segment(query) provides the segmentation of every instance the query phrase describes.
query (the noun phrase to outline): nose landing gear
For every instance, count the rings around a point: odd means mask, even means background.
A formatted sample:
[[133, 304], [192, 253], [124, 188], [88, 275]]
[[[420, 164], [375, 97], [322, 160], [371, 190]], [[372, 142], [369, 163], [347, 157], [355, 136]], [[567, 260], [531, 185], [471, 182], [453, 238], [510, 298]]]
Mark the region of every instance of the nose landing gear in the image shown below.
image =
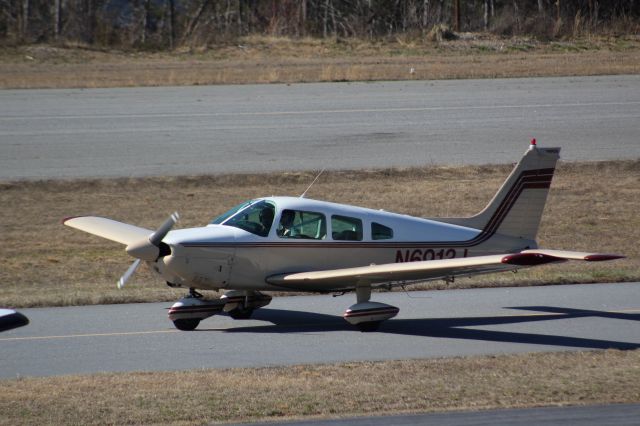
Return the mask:
[[249, 319], [255, 310], [271, 303], [272, 297], [256, 291], [239, 291], [235, 290], [227, 292], [217, 300], [205, 300], [202, 295], [194, 289], [190, 287], [189, 294], [173, 304], [169, 310], [169, 318], [177, 329], [185, 331], [191, 331], [197, 328], [201, 320], [222, 312], [223, 310], [229, 314], [233, 319]]
[[225, 303], [219, 300], [208, 301], [203, 299], [203, 296], [194, 289], [190, 287], [189, 294], [172, 305], [168, 314], [169, 318], [177, 329], [185, 331], [192, 331], [199, 325], [200, 321], [222, 311]]

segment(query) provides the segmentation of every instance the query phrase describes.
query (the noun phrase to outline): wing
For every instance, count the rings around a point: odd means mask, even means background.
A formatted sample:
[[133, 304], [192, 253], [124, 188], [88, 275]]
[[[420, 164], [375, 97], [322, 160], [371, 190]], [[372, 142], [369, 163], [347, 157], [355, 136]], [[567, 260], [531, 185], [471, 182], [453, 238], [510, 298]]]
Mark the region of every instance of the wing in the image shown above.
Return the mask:
[[358, 283], [365, 283], [373, 285], [397, 281], [424, 281], [512, 270], [550, 263], [563, 262], [570, 259], [577, 259], [590, 261], [618, 259], [622, 256], [593, 253], [571, 252], [548, 250], [529, 250], [518, 253], [482, 256], [462, 258], [386, 264], [330, 270], [274, 275], [267, 278], [268, 283], [282, 287], [293, 289], [311, 291], [332, 291], [348, 288], [352, 288]]
[[151, 235], [154, 231], [143, 228], [101, 217], [87, 216], [73, 217], [64, 219], [63, 224], [70, 227], [75, 228], [94, 235], [127, 245], [141, 241], [142, 239]]

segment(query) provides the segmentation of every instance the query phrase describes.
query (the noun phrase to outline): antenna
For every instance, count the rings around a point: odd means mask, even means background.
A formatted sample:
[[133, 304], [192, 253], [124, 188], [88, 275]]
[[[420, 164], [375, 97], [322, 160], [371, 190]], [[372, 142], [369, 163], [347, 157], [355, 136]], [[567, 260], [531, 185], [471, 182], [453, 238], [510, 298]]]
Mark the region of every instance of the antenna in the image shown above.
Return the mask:
[[318, 174], [315, 178], [302, 194], [301, 194], [299, 198], [304, 198], [306, 194], [309, 190], [314, 184], [322, 174], [325, 170], [325, 168], [323, 168]]

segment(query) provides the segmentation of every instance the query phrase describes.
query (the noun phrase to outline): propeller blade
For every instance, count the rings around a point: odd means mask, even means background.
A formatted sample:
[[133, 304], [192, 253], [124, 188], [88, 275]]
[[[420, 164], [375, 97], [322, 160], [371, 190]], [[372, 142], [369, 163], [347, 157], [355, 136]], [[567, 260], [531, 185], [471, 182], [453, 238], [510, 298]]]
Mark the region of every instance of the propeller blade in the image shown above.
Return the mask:
[[151, 262], [156, 260], [160, 253], [160, 244], [162, 240], [172, 228], [179, 218], [178, 212], [174, 212], [156, 231], [147, 238], [141, 239], [143, 240], [128, 245], [126, 251], [128, 254], [136, 258]]
[[160, 253], [160, 244], [162, 240], [167, 234], [178, 220], [179, 216], [177, 212], [174, 212], [148, 239], [144, 239], [140, 241], [129, 244], [126, 249], [127, 253], [136, 258], [132, 265], [128, 269], [118, 282], [118, 289], [123, 288], [131, 277], [136, 271], [142, 260], [150, 262], [156, 261]]
[[171, 229], [176, 222], [178, 221], [179, 217], [178, 212], [174, 212], [153, 234], [149, 237], [149, 242], [155, 246], [158, 246], [162, 240]]
[[130, 278], [134, 274], [141, 262], [141, 260], [137, 258], [127, 270], [124, 275], [120, 278], [117, 285], [118, 289], [122, 289]]

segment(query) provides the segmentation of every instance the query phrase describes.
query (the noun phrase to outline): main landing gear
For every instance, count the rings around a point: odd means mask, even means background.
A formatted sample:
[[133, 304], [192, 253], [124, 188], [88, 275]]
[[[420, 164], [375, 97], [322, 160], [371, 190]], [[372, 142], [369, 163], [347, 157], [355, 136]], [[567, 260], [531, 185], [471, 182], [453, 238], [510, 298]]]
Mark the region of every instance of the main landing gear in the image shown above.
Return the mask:
[[[178, 330], [190, 331], [196, 329], [202, 320], [219, 313], [226, 312], [232, 319], [249, 319], [254, 311], [269, 304], [273, 298], [257, 291], [243, 291], [233, 290], [227, 292], [217, 300], [204, 300], [203, 296], [194, 289], [190, 289], [189, 294], [178, 301], [169, 310], [169, 318]], [[346, 321], [355, 326], [362, 332], [369, 332], [377, 330], [382, 322], [396, 316], [400, 308], [386, 304], [370, 301], [371, 289], [370, 285], [358, 285], [356, 289], [357, 303], [351, 306], [345, 311], [343, 316]]]
[[376, 331], [379, 327], [382, 321], [395, 317], [399, 313], [399, 308], [386, 304], [370, 301], [371, 293], [371, 287], [367, 285], [356, 286], [357, 303], [349, 307], [345, 312], [343, 316], [346, 321], [355, 326], [362, 332], [367, 332]]
[[255, 291], [230, 291], [226, 293], [217, 300], [204, 300], [203, 296], [191, 287], [188, 294], [170, 307], [168, 314], [169, 318], [177, 329], [185, 331], [191, 331], [197, 328], [201, 320], [222, 312], [227, 312], [233, 319], [249, 319], [254, 310], [267, 305], [271, 302], [271, 296]]

